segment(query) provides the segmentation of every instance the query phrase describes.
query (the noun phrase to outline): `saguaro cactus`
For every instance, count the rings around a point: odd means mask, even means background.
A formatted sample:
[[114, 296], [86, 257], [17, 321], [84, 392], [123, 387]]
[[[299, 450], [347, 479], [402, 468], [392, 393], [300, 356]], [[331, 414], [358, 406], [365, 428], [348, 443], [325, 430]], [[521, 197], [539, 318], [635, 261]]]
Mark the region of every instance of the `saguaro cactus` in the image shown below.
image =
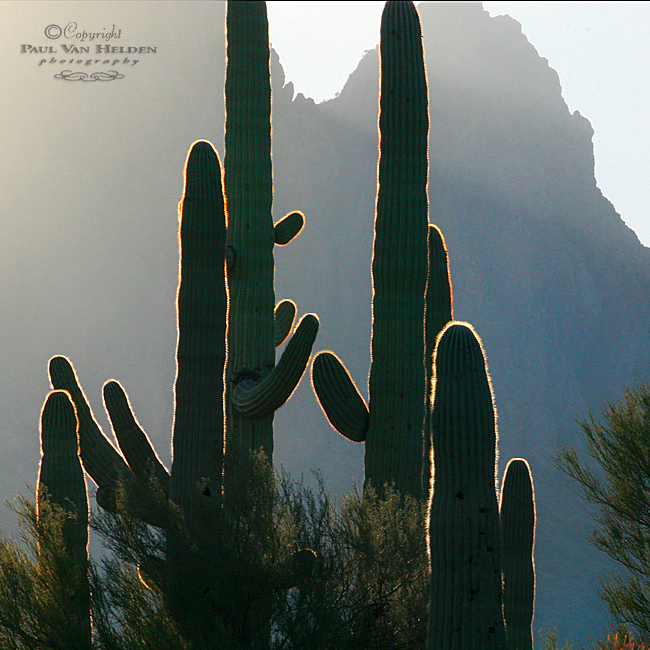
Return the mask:
[[[271, 217], [272, 188], [270, 148], [270, 89], [268, 27], [265, 2], [231, 2], [228, 6], [228, 66], [226, 82], [227, 125], [226, 130], [227, 162], [225, 176], [228, 215], [227, 246], [229, 303], [228, 318], [228, 356], [226, 401], [227, 421], [227, 449], [232, 456], [239, 450], [264, 450], [270, 462], [273, 449], [272, 424], [273, 412], [289, 398], [304, 372], [318, 328], [318, 319], [312, 313], [304, 316], [276, 366], [274, 349], [288, 336], [295, 312], [295, 304], [285, 300], [274, 309], [273, 272], [273, 246], [286, 244], [300, 231], [304, 218], [298, 211], [288, 215], [274, 226]], [[110, 487], [118, 482], [132, 482], [142, 476], [107, 441], [96, 424], [69, 362], [57, 356], [50, 362], [50, 372], [53, 385], [70, 391], [79, 411], [82, 431], [81, 450], [84, 466], [99, 485], [98, 499], [102, 505], [113, 509], [115, 493]], [[225, 320], [209, 333], [212, 343], [207, 342], [207, 325], [200, 320], [215, 307], [210, 296], [197, 302], [196, 297], [184, 298], [179, 293], [179, 348], [177, 390], [183, 391], [211, 365], [210, 376], [220, 374], [214, 346], [221, 345]], [[187, 417], [196, 418], [196, 407], [200, 400], [190, 386], [186, 393], [195, 403], [189, 408], [178, 396], [174, 437], [187, 438], [191, 447], [196, 441], [185, 422]], [[165, 493], [169, 493], [170, 477], [140, 433], [136, 451], [143, 454], [141, 466], [153, 468]], [[200, 257], [184, 262], [183, 273], [203, 274], [205, 258], [214, 242], [206, 242]], [[201, 459], [194, 458], [190, 463], [218, 463], [224, 446], [217, 444]], [[164, 525], [164, 513], [156, 512], [152, 503], [140, 514], [151, 523]], [[206, 412], [204, 416], [212, 431], [212, 441], [219, 438], [220, 418]], [[135, 432], [134, 418], [128, 414], [128, 402], [124, 396], [119, 405], [129, 423], [124, 434]], [[189, 366], [202, 344], [208, 346], [201, 352], [207, 360]], [[174, 453], [174, 462], [179, 463], [186, 447], [184, 442]], [[182, 351], [184, 344], [200, 340], [189, 354]], [[212, 494], [219, 494], [220, 486], [216, 484]], [[121, 392], [118, 384], [113, 393]]]
[[533, 483], [528, 463], [523, 459], [511, 459], [506, 468], [501, 490], [500, 511], [502, 538], [502, 558], [504, 605], [504, 614], [508, 645], [508, 650], [532, 650], [533, 646], [532, 624], [534, 609], [535, 577], [533, 553], [535, 526], [535, 509]]
[[[178, 296], [179, 337], [177, 350], [176, 405], [172, 442], [173, 456], [171, 476], [166, 471], [132, 413], [125, 393], [117, 382], [109, 381], [104, 387], [104, 399], [122, 455], [107, 440], [96, 423], [69, 361], [61, 356], [50, 361], [50, 379], [55, 387], [69, 389], [80, 413], [80, 451], [85, 468], [98, 485], [98, 502], [110, 511], [117, 508], [116, 497], [121, 487], [128, 500], [131, 513], [154, 525], [168, 528], [167, 555], [165, 565], [165, 587], [171, 611], [181, 620], [190, 620], [205, 636], [209, 635], [210, 619], [214, 619], [214, 567], [216, 517], [221, 503], [224, 441], [223, 374], [226, 352], [225, 338], [227, 299], [225, 279], [226, 220], [218, 155], [209, 142], [199, 141], [192, 146], [186, 161], [184, 193], [179, 207], [181, 268]], [[167, 495], [179, 507], [195, 550], [190, 551], [185, 535], [168, 525], [164, 500]], [[157, 479], [160, 495], [152, 494], [152, 479]]]
[[420, 498], [424, 495], [422, 483], [424, 448], [423, 428], [425, 416], [425, 343], [424, 339], [425, 295], [428, 269], [427, 252], [428, 207], [427, 188], [428, 166], [428, 98], [419, 18], [413, 2], [387, 2], [382, 17], [381, 29], [380, 149], [372, 271], [373, 283], [372, 363], [369, 375], [369, 408], [341, 363], [332, 352], [321, 352], [314, 361], [312, 372], [313, 385], [320, 403], [332, 425], [342, 434], [353, 440], [366, 442], [365, 467], [366, 482], [382, 494], [386, 483], [394, 483], [396, 488]]
[[431, 431], [435, 462], [435, 482], [429, 509], [429, 549], [431, 569], [430, 612], [427, 647], [431, 650], [442, 648], [449, 650], [505, 650], [506, 643], [502, 606], [500, 526], [495, 484], [496, 450], [496, 416], [490, 382], [481, 344], [471, 326], [453, 321], [443, 331], [438, 340], [435, 355], [434, 383], [435, 387]]
[[[64, 646], [73, 650], [89, 650], [91, 646], [91, 599], [88, 572], [88, 527], [89, 511], [85, 480], [78, 452], [78, 423], [75, 409], [67, 393], [63, 391], [53, 391], [47, 396], [41, 415], [41, 458], [37, 488], [37, 511], [39, 523], [39, 571], [44, 582], [48, 583], [48, 599], [57, 599], [52, 604], [52, 616], [57, 618], [49, 627], [57, 627], [56, 637]], [[56, 521], [61, 524], [61, 539], [48, 537], [55, 531], [44, 525], [44, 518], [48, 518], [50, 526]], [[58, 559], [62, 555], [65, 561]]]
[[177, 371], [175, 387], [175, 410], [172, 443], [173, 455], [170, 488], [170, 498], [183, 512], [187, 529], [197, 551], [191, 552], [187, 542], [170, 529], [168, 533], [166, 583], [167, 594], [173, 612], [181, 619], [203, 627], [205, 636], [210, 636], [215, 596], [215, 556], [217, 552], [216, 525], [222, 494], [222, 471], [224, 446], [223, 373], [226, 357], [225, 339], [227, 300], [225, 278], [226, 223], [219, 160], [215, 150], [206, 142], [198, 142], [193, 145], [186, 162], [184, 194], [180, 204], [180, 279], [178, 293], [178, 322]]
[[270, 460], [273, 452], [273, 415], [294, 390], [304, 371], [318, 327], [318, 320], [313, 314], [304, 317], [279, 363], [275, 365], [276, 334], [290, 309], [287, 302], [275, 314], [273, 246], [287, 244], [302, 228], [303, 215], [295, 211], [274, 226], [272, 218], [271, 108], [270, 59], [266, 2], [228, 2], [227, 25], [226, 118], [224, 176], [228, 213], [228, 267], [229, 307], [226, 409], [227, 413], [227, 446], [230, 451], [263, 449]]

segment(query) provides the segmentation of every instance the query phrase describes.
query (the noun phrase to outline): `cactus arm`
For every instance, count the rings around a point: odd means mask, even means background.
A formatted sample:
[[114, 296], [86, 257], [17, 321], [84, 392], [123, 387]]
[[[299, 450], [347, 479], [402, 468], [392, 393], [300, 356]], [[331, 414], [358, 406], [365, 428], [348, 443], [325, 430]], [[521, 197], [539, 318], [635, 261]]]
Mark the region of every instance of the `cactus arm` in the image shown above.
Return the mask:
[[151, 590], [160, 593], [164, 593], [165, 561], [159, 557], [151, 555], [145, 555], [137, 567], [138, 575], [141, 581]]
[[317, 556], [315, 552], [308, 548], [296, 550], [277, 570], [275, 575], [271, 576], [271, 584], [274, 589], [288, 590], [297, 586], [302, 582], [308, 579], [312, 572], [316, 563]]
[[431, 489], [432, 467], [430, 430], [433, 354], [437, 338], [447, 323], [453, 320], [453, 297], [450, 276], [448, 254], [444, 238], [438, 227], [430, 224], [428, 228], [428, 275], [425, 299], [425, 384], [426, 388], [424, 440], [425, 448], [423, 466], [423, 486], [427, 495]]
[[528, 463], [522, 459], [511, 459], [506, 468], [501, 491], [500, 510], [503, 550], [502, 562], [504, 593], [504, 615], [508, 640], [508, 650], [533, 650], [533, 638], [532, 627], [534, 610], [535, 576], [533, 555], [535, 524], [535, 508], [533, 484]]
[[49, 361], [49, 370], [50, 380], [53, 388], [68, 391], [75, 406], [79, 423], [79, 441], [81, 458], [84, 468], [98, 486], [118, 483], [133, 476], [124, 459], [103, 434], [95, 419], [88, 402], [81, 388], [72, 364], [66, 357], [56, 356]]
[[436, 225], [428, 225], [428, 250], [429, 270], [426, 293], [426, 351], [427, 367], [430, 368], [437, 337], [442, 330], [453, 318], [453, 298], [449, 267], [448, 253], [443, 235]]
[[169, 513], [168, 504], [163, 495], [151, 490], [150, 482], [132, 482], [128, 483], [105, 484], [98, 487], [95, 494], [95, 500], [102, 509], [113, 514], [122, 514], [126, 511], [129, 515], [138, 519], [147, 524], [164, 530], [169, 528]]
[[282, 246], [287, 244], [295, 238], [300, 233], [304, 226], [304, 215], [298, 211], [289, 213], [274, 225], [274, 230], [275, 244]]
[[95, 498], [98, 505], [103, 509], [113, 514], [118, 514], [119, 510], [118, 501], [118, 484], [105, 484], [98, 486], [98, 487], [95, 493]]
[[277, 347], [282, 344], [290, 333], [295, 318], [296, 310], [296, 305], [290, 299], [279, 302], [274, 311], [275, 331], [275, 346]]
[[318, 329], [319, 322], [317, 317], [312, 314], [307, 314], [301, 320], [293, 336], [275, 368], [258, 383], [253, 378], [238, 383], [233, 390], [232, 401], [235, 408], [247, 418], [254, 419], [268, 416], [288, 400], [301, 378], [307, 365]]
[[[77, 413], [68, 393], [61, 390], [55, 390], [48, 395], [41, 413], [41, 460], [38, 479], [37, 496], [37, 510], [39, 522], [49, 513], [57, 515], [52, 506], [66, 514], [62, 521], [62, 531], [63, 548], [52, 548], [54, 539], [39, 538], [39, 570], [43, 572], [43, 576], [50, 581], [53, 575], [62, 580], [68, 597], [62, 604], [65, 609], [66, 637], [63, 642], [71, 647], [90, 648], [92, 632], [90, 602], [91, 598], [88, 574], [88, 531], [89, 511], [85, 479], [79, 457]], [[63, 552], [66, 562], [57, 561], [58, 554]], [[61, 571], [65, 572], [65, 576], [60, 575]]]
[[157, 478], [165, 496], [169, 496], [170, 477], [168, 471], [161, 462], [151, 444], [147, 435], [139, 425], [132, 412], [127, 396], [119, 382], [112, 380], [105, 384], [103, 390], [104, 402], [117, 440], [121, 450], [129, 466], [136, 476], [145, 480], [153, 474]]
[[422, 497], [422, 474], [424, 447], [424, 299], [427, 275], [428, 180], [428, 100], [420, 24], [413, 2], [392, 1], [386, 3], [382, 16], [380, 53], [381, 57], [381, 80], [379, 125], [380, 139], [374, 249], [372, 266], [373, 296], [372, 363], [369, 376], [369, 426], [366, 441], [365, 468], [366, 484], [370, 483], [382, 495], [385, 482], [395, 482], [397, 489]]
[[312, 365], [312, 384], [318, 400], [331, 425], [342, 435], [355, 442], [363, 442], [366, 437], [369, 415], [367, 406], [347, 370], [338, 358], [332, 352], [320, 352], [315, 358]]
[[44, 499], [68, 512], [75, 513], [81, 523], [74, 527], [75, 539], [68, 540], [76, 548], [83, 546], [84, 550], [87, 542], [88, 503], [85, 482], [79, 458], [78, 445], [78, 423], [75, 408], [68, 393], [62, 390], [54, 390], [47, 397], [41, 415], [41, 460], [38, 479], [37, 504]]
[[453, 321], [443, 331], [438, 340], [435, 355], [435, 398], [431, 421], [431, 429], [435, 461], [435, 485], [429, 507], [429, 548], [431, 572], [430, 613], [427, 649], [443, 648], [450, 650], [505, 650], [506, 640], [502, 609], [500, 526], [495, 484], [496, 448], [496, 417], [491, 388], [481, 344], [471, 326]]

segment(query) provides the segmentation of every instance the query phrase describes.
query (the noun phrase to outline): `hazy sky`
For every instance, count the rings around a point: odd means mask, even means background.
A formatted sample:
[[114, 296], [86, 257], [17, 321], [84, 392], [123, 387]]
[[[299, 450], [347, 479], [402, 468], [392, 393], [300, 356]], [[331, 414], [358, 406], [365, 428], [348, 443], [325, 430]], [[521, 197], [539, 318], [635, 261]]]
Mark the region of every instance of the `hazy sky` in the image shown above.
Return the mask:
[[[650, 21], [650, 2], [484, 2], [484, 6], [494, 16], [505, 12], [520, 22], [527, 37], [558, 73], [569, 109], [580, 111], [593, 125], [597, 184], [645, 244], [650, 246], [650, 185], [646, 175], [650, 129], [650, 92], [646, 81], [650, 78], [650, 39], [646, 38]], [[4, 112], [33, 120], [52, 114], [43, 101], [67, 101], [60, 82], [46, 82], [45, 67], [37, 69], [35, 56], [19, 53], [19, 45], [42, 37], [43, 24], [85, 20], [88, 25], [117, 23], [131, 39], [140, 38], [160, 46], [157, 56], [142, 57], [127, 83], [141, 83], [149, 74], [166, 75], [176, 81], [192, 67], [203, 82], [206, 74], [197, 69], [199, 54], [210, 51], [201, 47], [206, 30], [172, 30], [167, 22], [187, 18], [199, 24], [212, 2], [184, 0], [109, 0], [90, 2], [63, 0], [0, 0], [0, 22], [8, 35], [0, 44], [5, 91], [10, 90], [10, 97], [6, 97]], [[365, 52], [377, 45], [382, 2], [292, 2], [272, 1], [268, 3], [271, 40], [295, 89], [319, 102], [336, 95]], [[76, 123], [90, 119], [88, 110], [79, 103]], [[70, 100], [82, 91], [67, 91]], [[151, 108], [157, 112], [163, 107], [155, 102]], [[1, 144], [12, 134], [0, 135]], [[16, 83], [27, 92], [18, 93]], [[133, 103], [133, 95], [124, 95]], [[207, 137], [204, 129], [198, 137]]]
[[[650, 40], [647, 35], [650, 22], [650, 2], [483, 2], [484, 7], [493, 15], [508, 14], [520, 22], [528, 39], [559, 74], [564, 97], [571, 111], [577, 110], [591, 121], [595, 131], [594, 140], [597, 182], [603, 192], [645, 245], [650, 245], [650, 184], [648, 180], [648, 148], [650, 144], [650, 91], [647, 82], [650, 77]], [[365, 51], [377, 45], [379, 24], [383, 2], [294, 2], [268, 1], [271, 41], [281, 58], [287, 79], [294, 81], [295, 90], [318, 101], [332, 97], [339, 91]]]

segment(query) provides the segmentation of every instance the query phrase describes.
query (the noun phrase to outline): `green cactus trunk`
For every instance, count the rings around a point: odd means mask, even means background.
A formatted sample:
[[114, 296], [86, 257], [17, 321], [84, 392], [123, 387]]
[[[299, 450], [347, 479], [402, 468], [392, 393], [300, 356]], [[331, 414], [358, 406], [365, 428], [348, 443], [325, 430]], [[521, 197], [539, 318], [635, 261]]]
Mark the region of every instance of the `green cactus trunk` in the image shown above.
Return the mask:
[[429, 517], [429, 547], [431, 570], [430, 613], [427, 646], [428, 650], [505, 650], [506, 644], [502, 607], [500, 527], [495, 484], [496, 444], [496, 417], [490, 383], [481, 345], [471, 326], [454, 322], [447, 326], [438, 340], [435, 357], [435, 397], [431, 421], [431, 431], [435, 462], [435, 485], [430, 502]]
[[508, 645], [508, 650], [532, 650], [533, 646], [532, 624], [534, 611], [535, 575], [533, 554], [535, 526], [535, 508], [533, 484], [528, 463], [522, 459], [511, 459], [507, 465], [502, 485], [500, 507], [503, 553], [502, 562], [504, 601], [504, 614]]
[[186, 541], [185, 535], [171, 526], [167, 534], [166, 589], [170, 610], [194, 638], [207, 640], [214, 636], [216, 588], [217, 523], [222, 496], [222, 472], [224, 445], [223, 375], [226, 356], [225, 344], [227, 301], [225, 278], [226, 225], [219, 159], [211, 143], [200, 141], [193, 145], [186, 162], [184, 191], [180, 206], [180, 280], [178, 294], [178, 321], [177, 372], [175, 388], [175, 413], [172, 444], [173, 454], [170, 493], [171, 501], [180, 507], [193, 547]]
[[[91, 598], [88, 574], [88, 531], [89, 511], [85, 479], [79, 456], [78, 437], [78, 423], [75, 408], [67, 392], [54, 390], [47, 397], [41, 415], [41, 458], [37, 489], [37, 507], [39, 526], [39, 572], [51, 591], [56, 594], [57, 603], [52, 603], [52, 616], [58, 619], [53, 624], [59, 627], [56, 636], [63, 646], [72, 650], [89, 650], [91, 646], [92, 630], [91, 621]], [[61, 539], [51, 537], [54, 531], [50, 527], [56, 520], [61, 522]], [[58, 559], [62, 554], [65, 559], [63, 563]]]
[[229, 292], [228, 359], [226, 375], [227, 449], [225, 472], [227, 483], [230, 472], [230, 459], [236, 464], [237, 454], [263, 451], [271, 463], [273, 452], [273, 412], [288, 399], [304, 372], [318, 328], [318, 319], [313, 315], [304, 316], [277, 367], [275, 360], [275, 348], [285, 337], [291, 325], [285, 317], [296, 312], [285, 303], [275, 312], [273, 247], [290, 242], [302, 229], [304, 218], [300, 212], [291, 213], [274, 225], [272, 218], [271, 107], [270, 56], [266, 2], [236, 2], [228, 2], [227, 23], [226, 118], [224, 175], [228, 217], [228, 288]]
[[369, 403], [368, 407], [344, 366], [332, 352], [321, 352], [314, 361], [312, 372], [313, 386], [319, 401], [332, 426], [353, 441], [366, 443], [365, 464], [365, 484], [383, 498], [387, 484], [402, 492], [422, 500], [427, 494], [423, 485], [425, 398], [425, 294], [428, 270], [427, 247], [428, 212], [427, 184], [428, 174], [428, 98], [419, 18], [413, 2], [387, 2], [382, 15], [381, 33], [380, 146], [372, 271], [373, 285], [372, 359], [369, 377]]
[[180, 280], [178, 292], [178, 323], [177, 370], [175, 389], [175, 411], [172, 442], [173, 452], [171, 491], [172, 500], [182, 507], [188, 517], [195, 506], [194, 499], [200, 482], [202, 497], [216, 502], [215, 511], [221, 499], [224, 444], [223, 373], [226, 357], [227, 298], [225, 272], [226, 223], [218, 155], [210, 143], [201, 140], [193, 145], [186, 162], [184, 191], [180, 206]]
[[228, 245], [233, 257], [228, 270], [230, 306], [228, 340], [227, 396], [226, 400], [228, 416], [227, 442], [229, 451], [263, 449], [270, 461], [273, 451], [273, 412], [255, 420], [242, 415], [233, 405], [230, 397], [235, 386], [245, 380], [261, 381], [275, 366], [274, 275], [273, 249], [275, 244], [272, 210], [271, 117], [270, 53], [268, 39], [268, 25], [265, 2], [229, 2], [227, 17], [227, 61], [226, 84], [225, 184], [228, 214]]
[[420, 26], [416, 9], [412, 2], [387, 2], [382, 16], [380, 49], [381, 65], [380, 114], [379, 118], [380, 150], [372, 274], [374, 292], [373, 296], [372, 363], [369, 378], [369, 427], [366, 439], [365, 472], [366, 481], [382, 494], [385, 483], [394, 482], [397, 488], [416, 497], [422, 497], [423, 438], [425, 385], [424, 344], [425, 291], [427, 278], [428, 178], [428, 98]]

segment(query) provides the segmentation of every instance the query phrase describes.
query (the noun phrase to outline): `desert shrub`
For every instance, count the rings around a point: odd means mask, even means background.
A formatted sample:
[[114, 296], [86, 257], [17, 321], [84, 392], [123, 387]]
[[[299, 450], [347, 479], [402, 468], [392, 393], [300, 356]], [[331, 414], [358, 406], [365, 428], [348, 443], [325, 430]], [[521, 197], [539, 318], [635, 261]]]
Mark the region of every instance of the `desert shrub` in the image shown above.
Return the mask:
[[619, 625], [632, 627], [637, 638], [646, 643], [650, 637], [650, 529], [650, 384], [642, 383], [635, 387], [626, 389], [621, 401], [607, 403], [599, 419], [593, 415], [580, 422], [588, 456], [594, 461], [591, 466], [578, 456], [577, 450], [563, 448], [557, 458], [558, 466], [578, 482], [582, 488], [585, 499], [596, 506], [594, 517], [598, 526], [591, 538], [592, 544], [615, 560], [624, 571], [608, 578], [603, 585], [602, 596]]
[[319, 479], [316, 490], [306, 488], [302, 482], [294, 482], [284, 476], [280, 483], [280, 500], [292, 513], [298, 529], [299, 545], [312, 547], [317, 557], [313, 571], [297, 588], [285, 593], [275, 623], [277, 647], [297, 649], [425, 648], [428, 611], [428, 563], [425, 544], [425, 505], [412, 498], [402, 496], [389, 488], [382, 500], [370, 489], [362, 495], [356, 490], [346, 496], [339, 509], [332, 501]]

